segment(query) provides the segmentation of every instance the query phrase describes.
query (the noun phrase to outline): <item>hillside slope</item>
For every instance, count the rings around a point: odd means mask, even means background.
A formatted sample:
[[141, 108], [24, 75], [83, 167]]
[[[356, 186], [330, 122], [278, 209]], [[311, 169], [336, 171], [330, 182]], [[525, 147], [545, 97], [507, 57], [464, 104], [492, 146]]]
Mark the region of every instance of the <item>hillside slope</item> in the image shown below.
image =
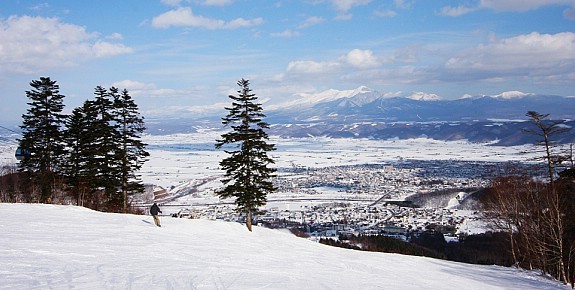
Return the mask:
[[31, 204], [0, 204], [3, 220], [0, 224], [0, 289], [60, 289], [69, 288], [92, 289], [350, 289], [553, 289], [565, 287], [558, 283], [539, 276], [535, 273], [500, 267], [470, 265], [418, 257], [348, 250], [326, 246], [279, 231], [256, 227], [251, 234], [242, 224], [199, 220], [191, 220], [162, 217], [163, 228], [152, 226], [150, 216], [124, 215], [95, 212], [81, 207]]

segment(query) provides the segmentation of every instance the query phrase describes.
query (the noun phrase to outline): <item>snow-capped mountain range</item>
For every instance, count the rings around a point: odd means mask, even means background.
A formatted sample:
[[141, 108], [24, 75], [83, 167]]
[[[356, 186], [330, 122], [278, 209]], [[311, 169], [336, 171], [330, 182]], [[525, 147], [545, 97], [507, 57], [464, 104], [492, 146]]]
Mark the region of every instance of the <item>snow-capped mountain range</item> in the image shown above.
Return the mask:
[[575, 98], [571, 98], [549, 95], [537, 95], [514, 91], [506, 92], [492, 96], [473, 96], [467, 95], [455, 100], [444, 100], [439, 95], [417, 92], [407, 95], [402, 95], [398, 93], [383, 94], [363, 86], [356, 89], [340, 91], [331, 89], [317, 94], [302, 94], [298, 99], [282, 104], [269, 107], [268, 116], [278, 123], [309, 122], [315, 123], [320, 122], [340, 123], [361, 122], [398, 122], [409, 121], [413, 122], [446, 121], [503, 119], [510, 120], [526, 119], [525, 114], [529, 111], [535, 111], [549, 114], [554, 119], [575, 119]]
[[[435, 94], [417, 92], [408, 94], [396, 93], [382, 93], [363, 86], [351, 90], [328, 90], [314, 94], [301, 94], [293, 100], [279, 104], [264, 104], [264, 112], [267, 116], [266, 121], [272, 125], [270, 134], [289, 137], [325, 136], [342, 138], [401, 139], [424, 137], [440, 140], [468, 140], [474, 142], [488, 142], [497, 141], [499, 145], [512, 145], [534, 143], [536, 138], [525, 133], [525, 129], [529, 129], [530, 124], [525, 114], [529, 111], [534, 111], [544, 114], [549, 114], [549, 119], [566, 120], [566, 126], [575, 127], [575, 98], [552, 95], [539, 95], [514, 91], [504, 92], [497, 95], [466, 96], [453, 100], [446, 100]], [[160, 134], [195, 131], [197, 127], [220, 126], [221, 111], [202, 117], [201, 121], [187, 119], [177, 120], [171, 119], [167, 122], [148, 123], [149, 133]], [[575, 129], [557, 138], [560, 143], [575, 143]]]

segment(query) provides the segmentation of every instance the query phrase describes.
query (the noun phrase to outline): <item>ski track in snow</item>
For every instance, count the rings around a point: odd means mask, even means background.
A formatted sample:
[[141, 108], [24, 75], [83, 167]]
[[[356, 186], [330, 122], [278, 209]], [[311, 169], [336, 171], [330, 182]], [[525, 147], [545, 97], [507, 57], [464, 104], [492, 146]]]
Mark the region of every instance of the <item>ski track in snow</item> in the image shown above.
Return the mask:
[[251, 233], [242, 224], [216, 221], [182, 219], [161, 217], [163, 227], [159, 228], [152, 224], [149, 216], [103, 213], [73, 206], [26, 204], [0, 204], [4, 220], [0, 226], [0, 289], [263, 289], [550, 289], [567, 288], [559, 283], [532, 272], [496, 266], [473, 265], [395, 254], [364, 252], [331, 247], [293, 236], [285, 231], [255, 227]]

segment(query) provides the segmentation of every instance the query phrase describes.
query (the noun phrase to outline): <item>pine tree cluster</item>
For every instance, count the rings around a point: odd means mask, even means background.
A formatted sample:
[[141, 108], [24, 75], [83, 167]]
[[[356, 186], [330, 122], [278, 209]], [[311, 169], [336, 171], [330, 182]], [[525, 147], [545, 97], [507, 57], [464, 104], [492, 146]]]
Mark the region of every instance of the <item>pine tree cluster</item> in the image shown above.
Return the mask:
[[27, 193], [24, 201], [49, 203], [53, 202], [72, 203], [100, 210], [119, 212], [128, 210], [128, 195], [143, 191], [143, 185], [136, 174], [146, 160], [149, 154], [140, 138], [145, 129], [144, 120], [140, 115], [136, 104], [126, 89], [122, 91], [114, 87], [107, 89], [101, 86], [96, 86], [93, 99], [85, 101], [82, 106], [73, 109], [70, 115], [63, 114], [65, 97], [59, 93], [59, 85], [46, 76], [30, 83], [33, 89], [25, 93], [30, 100], [29, 108], [23, 116], [22, 137], [19, 141], [22, 157], [19, 166], [23, 181], [22, 192]]

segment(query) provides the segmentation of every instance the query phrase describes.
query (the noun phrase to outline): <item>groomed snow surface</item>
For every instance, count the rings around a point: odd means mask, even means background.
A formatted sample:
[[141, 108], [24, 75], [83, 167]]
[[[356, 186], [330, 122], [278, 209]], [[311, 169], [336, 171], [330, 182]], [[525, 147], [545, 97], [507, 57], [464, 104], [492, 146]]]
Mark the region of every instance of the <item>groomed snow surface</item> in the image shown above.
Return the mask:
[[250, 233], [243, 224], [227, 222], [162, 217], [163, 228], [155, 227], [150, 216], [103, 213], [75, 206], [28, 204], [0, 204], [3, 220], [0, 224], [0, 289], [483, 289], [569, 289], [560, 283], [541, 276], [536, 272], [496, 266], [480, 266], [405, 255], [365, 252], [332, 247], [294, 236], [287, 232], [257, 227]]

